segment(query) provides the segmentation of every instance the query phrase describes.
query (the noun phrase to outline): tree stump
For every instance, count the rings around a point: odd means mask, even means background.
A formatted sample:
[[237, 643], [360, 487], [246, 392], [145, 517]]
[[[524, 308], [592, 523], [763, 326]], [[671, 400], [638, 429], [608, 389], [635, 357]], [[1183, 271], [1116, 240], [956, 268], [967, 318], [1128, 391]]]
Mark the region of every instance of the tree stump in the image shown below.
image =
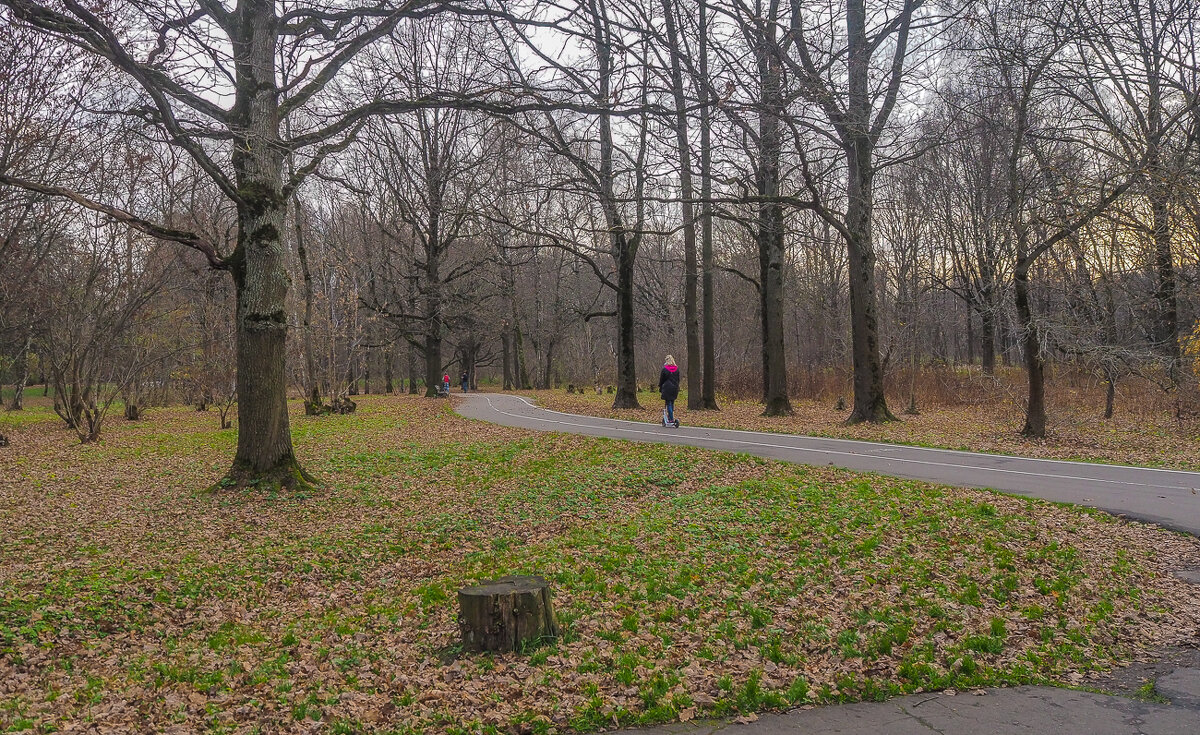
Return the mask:
[[513, 651], [526, 644], [558, 636], [558, 628], [553, 611], [549, 586], [545, 579], [539, 576], [507, 576], [496, 580], [482, 582], [478, 585], [460, 590], [458, 596], [460, 607], [459, 625], [464, 648], [475, 651]]
[[0, 448], [10, 446], [10, 441], [7, 435], [0, 433]]

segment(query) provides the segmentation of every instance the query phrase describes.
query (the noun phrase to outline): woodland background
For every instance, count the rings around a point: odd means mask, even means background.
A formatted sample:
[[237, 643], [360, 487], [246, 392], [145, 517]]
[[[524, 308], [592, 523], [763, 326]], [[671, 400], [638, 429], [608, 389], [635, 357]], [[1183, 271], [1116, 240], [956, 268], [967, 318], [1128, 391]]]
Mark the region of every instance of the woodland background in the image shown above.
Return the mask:
[[[1200, 218], [1197, 4], [1189, 0], [782, 2], [651, 0], [479, 3], [275, 3], [292, 42], [276, 49], [279, 87], [293, 91], [322, 64], [343, 61], [318, 104], [293, 124], [318, 129], [333, 109], [391, 96], [409, 101], [402, 111], [344, 117], [340, 136], [309, 154], [288, 147], [283, 167], [304, 182], [289, 192], [282, 243], [291, 285], [286, 297], [286, 381], [317, 410], [357, 393], [427, 390], [444, 371], [503, 388], [615, 387], [619, 406], [672, 353], [686, 370], [691, 407], [716, 406], [716, 395], [764, 399], [768, 413], [786, 413], [788, 398], [869, 398], [872, 370], [894, 406], [1004, 399], [1026, 402], [1042, 370], [1094, 391], [1110, 415], [1124, 395], [1188, 419], [1197, 411], [1192, 363], [1199, 344]], [[9, 408], [20, 409], [27, 384], [45, 383], [65, 421], [93, 441], [112, 405], [134, 420], [146, 406], [181, 402], [221, 408], [221, 422], [236, 400], [234, 283], [202, 249], [171, 233], [195, 233], [225, 253], [239, 241], [237, 211], [195, 154], [231, 145], [192, 117], [168, 124], [149, 86], [69, 32], [48, 32], [33, 3], [13, 1], [0, 14], [0, 368]], [[221, 99], [226, 49], [209, 34], [208, 3], [102, 3], [90, 17], [119, 36], [136, 68], [163, 69], [196, 84], [197, 99]], [[338, 56], [379, 17], [391, 24], [346, 60]]]

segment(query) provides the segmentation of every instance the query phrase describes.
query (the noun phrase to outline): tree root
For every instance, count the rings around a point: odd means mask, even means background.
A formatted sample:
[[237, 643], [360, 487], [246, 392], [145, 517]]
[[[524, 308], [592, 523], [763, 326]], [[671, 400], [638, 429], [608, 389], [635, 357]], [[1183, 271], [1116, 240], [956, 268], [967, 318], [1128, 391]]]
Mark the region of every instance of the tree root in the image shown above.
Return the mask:
[[313, 475], [305, 470], [293, 456], [289, 455], [273, 467], [265, 471], [258, 471], [244, 463], [236, 461], [227, 474], [207, 490], [211, 492], [241, 491], [250, 490], [268, 494], [284, 492], [295, 493], [311, 492], [321, 487], [320, 481]]

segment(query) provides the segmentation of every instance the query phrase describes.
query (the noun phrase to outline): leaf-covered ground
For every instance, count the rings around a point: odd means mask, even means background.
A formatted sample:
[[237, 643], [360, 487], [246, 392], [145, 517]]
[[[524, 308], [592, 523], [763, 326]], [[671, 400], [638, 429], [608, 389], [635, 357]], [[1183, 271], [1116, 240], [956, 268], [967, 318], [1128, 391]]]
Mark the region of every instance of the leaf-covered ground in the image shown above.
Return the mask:
[[[522, 432], [459, 419], [444, 400], [366, 397], [357, 415], [309, 418], [293, 413], [298, 452], [329, 487], [302, 498], [201, 491], [226, 469], [235, 433], [215, 430], [216, 416], [183, 409], [154, 409], [143, 423], [111, 422], [102, 445], [80, 446], [43, 407], [0, 418], [14, 445], [0, 452], [0, 731], [197, 732], [562, 732], [856, 699], [927, 689], [1045, 681], [1086, 685], [1098, 671], [1166, 645], [1196, 644], [1200, 623], [1200, 589], [1171, 577], [1170, 569], [1200, 565], [1200, 541], [1088, 511], [1002, 496], [691, 449]], [[554, 644], [506, 655], [463, 655], [457, 646], [455, 589], [473, 581], [510, 573], [541, 573], [551, 579], [565, 636]]]
[[[677, 403], [678, 419], [689, 425], [865, 440], [1023, 456], [1200, 470], [1200, 422], [1181, 423], [1165, 411], [1120, 412], [1107, 421], [1095, 407], [1081, 408], [1066, 395], [1049, 408], [1048, 436], [1040, 441], [1023, 438], [1019, 433], [1024, 421], [1023, 409], [1012, 401], [998, 400], [969, 405], [923, 407], [918, 415], [901, 414], [902, 405], [891, 406], [900, 421], [877, 424], [844, 425], [850, 411], [837, 411], [833, 401], [793, 400], [793, 417], [763, 417], [761, 402], [720, 400], [721, 411], [686, 411], [686, 391]], [[656, 392], [638, 393], [641, 410], [613, 410], [611, 394], [568, 394], [562, 390], [522, 391], [545, 407], [570, 413], [653, 422], [659, 421], [663, 403]]]

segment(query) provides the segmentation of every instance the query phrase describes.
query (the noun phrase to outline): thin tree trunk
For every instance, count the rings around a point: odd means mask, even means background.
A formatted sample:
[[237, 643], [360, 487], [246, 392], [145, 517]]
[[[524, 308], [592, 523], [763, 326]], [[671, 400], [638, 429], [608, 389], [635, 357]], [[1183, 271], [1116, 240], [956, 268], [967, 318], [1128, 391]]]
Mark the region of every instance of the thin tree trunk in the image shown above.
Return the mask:
[[[436, 207], [431, 207], [429, 230], [426, 234], [425, 247], [425, 274], [427, 282], [424, 290], [425, 302], [425, 323], [426, 329], [424, 350], [426, 386], [426, 397], [436, 397], [438, 388], [442, 383], [442, 338], [443, 322], [440, 274], [441, 244], [439, 238], [439, 217]], [[436, 191], [434, 185], [430, 185], [429, 190]]]
[[518, 384], [518, 388], [522, 390], [528, 390], [532, 388], [532, 385], [528, 375], [528, 371], [525, 357], [524, 340], [522, 331], [518, 323], [514, 329], [513, 348], [514, 346], [514, 363], [516, 369]]
[[384, 389], [385, 394], [391, 395], [395, 392], [394, 379], [394, 350], [390, 345], [384, 352], [383, 357], [385, 374], [384, 378], [385, 382]]
[[416, 355], [416, 348], [410, 344], [407, 351], [408, 394], [413, 395], [418, 395], [418, 371]]
[[1160, 137], [1164, 131], [1163, 113], [1162, 82], [1156, 58], [1148, 78], [1146, 122], [1148, 129], [1147, 169], [1149, 173], [1149, 196], [1152, 213], [1157, 310], [1154, 327], [1154, 336], [1159, 348], [1170, 361], [1169, 373], [1173, 383], [1178, 384], [1181, 378], [1182, 354], [1178, 318], [1178, 306], [1172, 244], [1172, 232], [1170, 218], [1170, 203], [1171, 191], [1168, 171], [1163, 164]]
[[1152, 182], [1151, 197], [1156, 284], [1155, 297], [1157, 304], [1157, 312], [1155, 322], [1155, 340], [1165, 356], [1171, 360], [1170, 374], [1173, 381], [1178, 383], [1182, 352], [1179, 335], [1176, 280], [1171, 242], [1172, 238], [1168, 197], [1169, 193], [1165, 185], [1159, 182]]
[[545, 369], [542, 386], [543, 389], [552, 389], [552, 377], [554, 350], [556, 343], [556, 339], [550, 339], [547, 344], [545, 358]]
[[775, 24], [772, 20], [764, 30], [757, 56], [760, 85], [760, 101], [757, 180], [758, 193], [763, 199], [758, 206], [758, 228], [757, 235], [760, 266], [760, 297], [762, 345], [764, 416], [791, 415], [792, 409], [788, 396], [783, 320], [783, 284], [785, 252], [783, 205], [778, 199], [780, 192], [780, 163], [782, 147], [781, 119], [783, 114], [782, 85], [782, 62], [779, 58], [774, 35]]
[[670, 75], [675, 111], [674, 127], [680, 169], [681, 209], [685, 263], [684, 305], [687, 358], [687, 408], [700, 410], [704, 405], [701, 386], [702, 380], [699, 327], [697, 317], [698, 276], [696, 243], [697, 239], [691, 155], [688, 133], [687, 107], [680, 58], [681, 48], [675, 20], [675, 3], [670, 0], [663, 0], [664, 19], [670, 53]]
[[501, 331], [502, 353], [502, 368], [503, 390], [507, 391], [513, 389], [511, 358], [511, 337], [507, 327]]
[[975, 362], [975, 338], [973, 314], [973, 310], [968, 302], [965, 304], [966, 319], [966, 340], [967, 364], [973, 366]]
[[322, 401], [316, 365], [316, 358], [312, 334], [313, 330], [312, 323], [314, 305], [313, 282], [303, 230], [301, 217], [302, 211], [298, 193], [294, 193], [292, 198], [293, 208], [294, 235], [298, 260], [300, 265], [304, 291], [304, 311], [302, 327], [302, 350], [304, 354], [306, 379], [308, 383], [306, 394], [306, 413], [312, 415], [320, 412]]
[[14, 387], [13, 396], [9, 405], [9, 410], [16, 411], [23, 410], [23, 399], [25, 388], [28, 382], [30, 362], [29, 356], [32, 345], [32, 336], [27, 334], [18, 357], [19, 371]]
[[1033, 315], [1030, 297], [1029, 274], [1029, 264], [1020, 262], [1014, 272], [1015, 300], [1019, 323], [1022, 331], [1022, 338], [1028, 383], [1028, 399], [1025, 425], [1021, 434], [1033, 438], [1041, 438], [1045, 436], [1046, 423], [1044, 363], [1041, 347], [1041, 339]]
[[479, 351], [480, 346], [473, 334], [472, 337], [470, 355], [470, 365], [468, 373], [468, 382], [470, 390], [474, 391], [478, 391], [478, 374], [477, 367]]
[[[617, 368], [617, 387], [612, 408], [641, 408], [637, 398], [636, 367], [634, 344], [634, 261], [627, 244], [619, 243], [615, 246], [617, 263]], [[614, 233], [613, 238], [622, 240], [626, 237], [624, 233]]]
[[1116, 380], [1115, 376], [1110, 373], [1106, 376], [1106, 399], [1104, 415], [1104, 419], [1111, 419], [1114, 413], [1115, 393], [1115, 384]]
[[876, 257], [873, 247], [872, 217], [873, 213], [873, 142], [871, 136], [871, 99], [868, 87], [869, 62], [872, 51], [867, 44], [864, 0], [847, 0], [848, 96], [848, 137], [846, 149], [848, 165], [848, 180], [846, 222], [849, 263], [849, 285], [854, 386], [854, 405], [848, 423], [896, 420], [886, 405], [878, 340], [879, 336], [876, 309], [875, 276]]
[[432, 326], [425, 335], [424, 351], [425, 363], [426, 397], [436, 397], [438, 388], [443, 383], [442, 358], [442, 341], [440, 335], [434, 332]]
[[700, 0], [699, 62], [701, 103], [700, 120], [700, 163], [702, 211], [701, 230], [702, 312], [702, 347], [703, 351], [702, 390], [702, 408], [709, 410], [720, 410], [716, 400], [714, 284], [713, 279], [713, 243], [711, 189], [711, 112], [708, 105], [708, 72], [707, 68], [708, 40], [707, 0]]
[[996, 334], [994, 309], [990, 303], [985, 303], [980, 313], [980, 341], [982, 370], [985, 375], [994, 376], [996, 352], [995, 348]]

